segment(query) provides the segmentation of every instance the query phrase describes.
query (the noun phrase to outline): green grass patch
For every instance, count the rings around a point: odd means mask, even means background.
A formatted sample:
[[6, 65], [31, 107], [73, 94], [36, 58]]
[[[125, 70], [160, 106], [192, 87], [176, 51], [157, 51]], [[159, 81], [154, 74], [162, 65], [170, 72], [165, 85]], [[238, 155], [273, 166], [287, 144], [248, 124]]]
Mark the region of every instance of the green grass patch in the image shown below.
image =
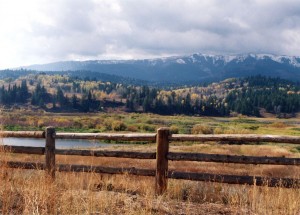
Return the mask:
[[257, 120], [245, 118], [240, 118], [232, 120], [232, 122], [239, 123], [255, 124], [259, 123]]
[[4, 125], [3, 128], [4, 130], [13, 131], [39, 131], [44, 130], [38, 127], [31, 126], [27, 126], [11, 125]]
[[290, 151], [294, 153], [300, 153], [300, 146], [295, 146], [297, 147], [293, 147]]

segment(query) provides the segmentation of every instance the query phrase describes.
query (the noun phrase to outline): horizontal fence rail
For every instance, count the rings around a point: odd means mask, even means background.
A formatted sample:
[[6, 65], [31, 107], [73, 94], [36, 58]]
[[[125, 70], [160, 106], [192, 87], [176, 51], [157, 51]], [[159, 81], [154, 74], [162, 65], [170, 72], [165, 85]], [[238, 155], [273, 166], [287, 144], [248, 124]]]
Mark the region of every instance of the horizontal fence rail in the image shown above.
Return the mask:
[[156, 134], [143, 133], [137, 134], [139, 133], [127, 134], [126, 134], [106, 133], [56, 133], [55, 138], [60, 139], [86, 139], [105, 140], [125, 141], [153, 141], [153, 143], [156, 139]]
[[[142, 176], [155, 176], [156, 186], [156, 194], [162, 194], [167, 188], [167, 178], [224, 183], [233, 184], [243, 184], [263, 186], [264, 185], [272, 187], [279, 186], [290, 188], [293, 187], [300, 187], [300, 179], [286, 178], [268, 178], [257, 176], [251, 176], [229, 175], [189, 172], [181, 172], [174, 170], [168, 170], [168, 160], [177, 161], [217, 162], [222, 163], [249, 164], [289, 165], [300, 165], [300, 158], [245, 156], [216, 154], [194, 153], [169, 152], [169, 141], [194, 141], [203, 142], [207, 141], [247, 143], [248, 142], [266, 142], [283, 143], [300, 144], [300, 137], [294, 136], [264, 135], [192, 135], [170, 134], [168, 128], [162, 128], [158, 129], [157, 133], [148, 133], [142, 134], [132, 133], [128, 134], [104, 133], [56, 133], [54, 127], [48, 127], [45, 132], [41, 131], [4, 131], [0, 132], [1, 137], [32, 138], [45, 138], [46, 142], [45, 147], [10, 146], [6, 145], [2, 146], [5, 151], [15, 153], [46, 155], [45, 163], [19, 162], [8, 161], [4, 164], [11, 168], [16, 168], [46, 170], [47, 174], [55, 179], [55, 171], [66, 172], [89, 172], [111, 174], [128, 174]], [[113, 151], [103, 150], [58, 149], [55, 148], [55, 139], [89, 139], [102, 140], [125, 141], [143, 141], [152, 142], [156, 141], [157, 145], [156, 152]], [[123, 168], [83, 165], [55, 164], [55, 155], [70, 155], [83, 156], [106, 157], [128, 158], [139, 159], [156, 159], [156, 170], [129, 167]]]
[[230, 134], [210, 135], [192, 135], [178, 134], [173, 134], [170, 138], [169, 137], [170, 141], [204, 141], [202, 142], [209, 141], [214, 141], [235, 142], [266, 142], [283, 143], [300, 144], [300, 139], [299, 137], [291, 136], [268, 135], [263, 135], [243, 134]]
[[24, 154], [32, 154], [43, 155], [45, 152], [45, 147], [38, 147], [22, 146], [17, 146], [3, 145], [2, 147], [5, 152], [17, 153]]
[[[174, 171], [168, 171], [167, 178], [175, 179], [179, 179], [199, 181], [214, 182], [232, 184], [242, 184], [262, 186], [277, 187], [279, 186], [287, 188], [293, 188], [300, 187], [300, 179], [282, 178], [270, 178], [255, 176], [228, 175], [220, 174], [197, 173]], [[82, 165], [76, 165], [60, 164], [56, 166], [56, 171], [63, 172], [82, 172], [91, 173], [114, 174], [126, 174], [140, 176], [156, 176], [156, 170], [135, 168], [131, 167], [127, 168], [119, 168], [98, 166]], [[42, 163], [22, 162], [14, 162], [10, 161], [6, 163], [7, 167], [13, 168], [30, 169], [44, 170], [46, 166]]]
[[[175, 134], [171, 134], [168, 139], [171, 141], [195, 141], [204, 142], [208, 141], [227, 142], [264, 142], [285, 143], [300, 144], [300, 137], [296, 136], [280, 135], [268, 135], [238, 134], [229, 134], [207, 135], [195, 135]], [[57, 132], [55, 135], [55, 139], [86, 139], [105, 140], [128, 141], [156, 141], [156, 133], [133, 133], [127, 134], [105, 133], [67, 133]], [[1, 137], [6, 137], [29, 138], [45, 138], [45, 132], [41, 131], [1, 131], [0, 134]]]
[[156, 153], [154, 152], [143, 152], [123, 151], [105, 151], [87, 150], [68, 150], [56, 149], [56, 154], [61, 155], [73, 155], [86, 156], [105, 157], [111, 157], [126, 158], [145, 159], [156, 159]]
[[229, 155], [215, 154], [193, 153], [179, 153], [169, 152], [167, 156], [168, 160], [179, 161], [190, 161], [211, 162], [227, 163], [246, 164], [261, 164], [282, 165], [300, 165], [300, 158], [295, 158], [275, 157], [271, 157], [245, 156]]
[[[300, 158], [271, 157], [245, 156], [230, 155], [214, 154], [192, 153], [169, 152], [167, 156], [168, 160], [177, 161], [188, 161], [211, 162], [227, 163], [248, 164], [259, 164], [282, 165], [300, 165]], [[56, 155], [69, 155], [82, 156], [105, 157], [127, 158], [140, 159], [156, 159], [156, 152], [145, 152], [123, 151], [92, 150], [66, 149], [56, 149], [55, 152]], [[11, 146], [5, 145], [4, 147], [5, 151], [13, 153], [32, 154], [42, 155], [46, 152], [44, 147], [35, 147], [15, 146]]]
[[8, 137], [25, 138], [45, 138], [45, 132], [43, 131], [0, 131], [0, 137]]

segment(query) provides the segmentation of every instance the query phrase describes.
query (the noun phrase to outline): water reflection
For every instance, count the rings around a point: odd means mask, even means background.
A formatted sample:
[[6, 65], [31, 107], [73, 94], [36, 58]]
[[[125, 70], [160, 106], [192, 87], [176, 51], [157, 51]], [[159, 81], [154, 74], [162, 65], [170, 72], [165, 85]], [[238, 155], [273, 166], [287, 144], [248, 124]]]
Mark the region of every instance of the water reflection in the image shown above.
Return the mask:
[[[105, 147], [112, 146], [112, 144], [103, 143], [96, 140], [92, 140], [64, 139], [56, 139], [56, 148], [88, 148], [101, 147]], [[24, 146], [43, 147], [45, 146], [45, 139], [25, 138], [3, 138], [1, 142], [5, 145]]]

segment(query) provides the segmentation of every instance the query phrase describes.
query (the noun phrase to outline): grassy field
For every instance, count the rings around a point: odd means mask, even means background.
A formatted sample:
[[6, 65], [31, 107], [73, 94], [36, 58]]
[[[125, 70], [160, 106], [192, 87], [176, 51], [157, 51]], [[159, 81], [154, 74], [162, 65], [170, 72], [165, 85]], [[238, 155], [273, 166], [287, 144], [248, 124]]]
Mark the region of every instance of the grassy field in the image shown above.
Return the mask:
[[[154, 196], [154, 177], [139, 177], [127, 175], [102, 175], [91, 173], [57, 173], [56, 181], [52, 184], [45, 178], [44, 171], [34, 170], [10, 170], [3, 161], [0, 168], [0, 206], [2, 214], [45, 214], [49, 212], [59, 214], [300, 214], [300, 188], [287, 189], [279, 187], [273, 188], [242, 185], [231, 185], [216, 183], [209, 183], [180, 180], [170, 180], [167, 192], [162, 196]], [[300, 119], [250, 118], [245, 117], [227, 118], [217, 118], [177, 116], [163, 116], [148, 114], [99, 114], [77, 115], [67, 114], [7, 112], [2, 114], [3, 129], [20, 130], [43, 130], [45, 126], [51, 125], [56, 126], [58, 131], [95, 132], [154, 132], [158, 128], [164, 126], [171, 127], [172, 133], [237, 133], [242, 134], [247, 133], [293, 135], [300, 136]], [[170, 151], [212, 153], [242, 155], [271, 156], [300, 157], [300, 146], [289, 144], [273, 144], [269, 143], [238, 145], [210, 142], [206, 143], [190, 142], [171, 142]], [[218, 174], [227, 174], [250, 175], [272, 177], [285, 177], [300, 178], [300, 167], [275, 165], [252, 165], [194, 162], [171, 162], [168, 169], [193, 172], [204, 172]], [[118, 167], [155, 168], [155, 160], [142, 160], [115, 158], [102, 158], [71, 156], [57, 156], [57, 164], [85, 164]], [[44, 162], [44, 156], [12, 154], [1, 150], [1, 160]], [[155, 144], [132, 144], [111, 145], [110, 150], [155, 151]]]
[[41, 111], [31, 112], [33, 111], [17, 111], [2, 111], [1, 116], [1, 123], [4, 130], [42, 130], [47, 126], [55, 126], [58, 131], [91, 132], [155, 132], [158, 127], [170, 127], [172, 132], [185, 134], [196, 133], [208, 133], [223, 134], [237, 133], [241, 134], [246, 133], [261, 134], [300, 135], [300, 118], [285, 119], [269, 118], [252, 118], [243, 116], [226, 118], [216, 117], [176, 116], [164, 116], [153, 114], [123, 113], [91, 113], [87, 114], [81, 113], [45, 113]]

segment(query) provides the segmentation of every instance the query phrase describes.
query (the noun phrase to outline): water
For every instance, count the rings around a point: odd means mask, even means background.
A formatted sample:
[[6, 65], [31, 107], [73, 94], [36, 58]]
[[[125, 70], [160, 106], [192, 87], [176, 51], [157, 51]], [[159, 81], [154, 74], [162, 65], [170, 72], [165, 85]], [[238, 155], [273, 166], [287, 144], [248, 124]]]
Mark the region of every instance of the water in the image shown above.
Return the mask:
[[[96, 140], [88, 140], [68, 139], [56, 139], [56, 148], [85, 148], [104, 147], [108, 147], [113, 145], [100, 142]], [[25, 138], [3, 138], [3, 145], [25, 146], [40, 147], [44, 147], [45, 145], [45, 139]]]

